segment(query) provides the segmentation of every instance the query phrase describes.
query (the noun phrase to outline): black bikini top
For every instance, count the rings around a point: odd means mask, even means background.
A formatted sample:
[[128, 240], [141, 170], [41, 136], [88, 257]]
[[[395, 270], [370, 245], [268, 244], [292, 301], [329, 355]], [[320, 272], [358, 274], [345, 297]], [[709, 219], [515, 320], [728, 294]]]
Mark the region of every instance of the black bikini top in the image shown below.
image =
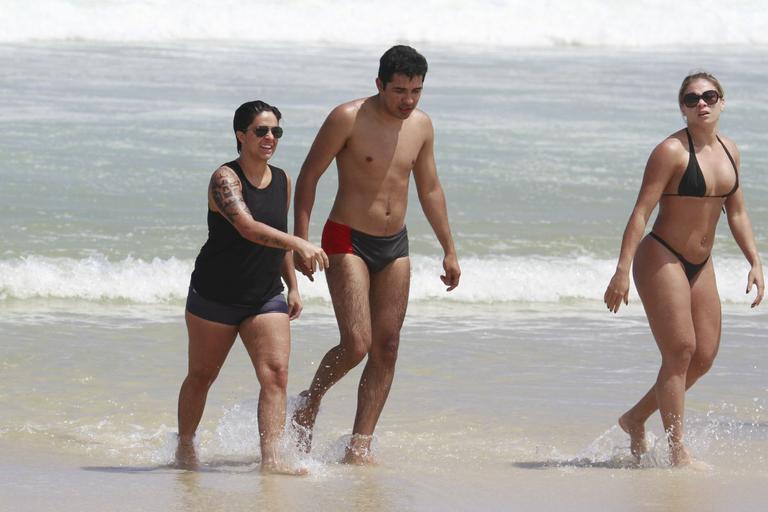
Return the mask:
[[667, 196], [712, 197], [718, 197], [722, 198], [727, 197], [735, 193], [739, 186], [738, 171], [734, 160], [719, 136], [716, 138], [723, 148], [735, 171], [735, 182], [731, 190], [726, 194], [715, 196], [706, 196], [706, 183], [703, 174], [696, 157], [694, 145], [690, 133], [686, 127], [686, 134], [688, 139], [689, 149], [689, 159], [687, 167], [680, 181], [676, 194], [662, 194]]

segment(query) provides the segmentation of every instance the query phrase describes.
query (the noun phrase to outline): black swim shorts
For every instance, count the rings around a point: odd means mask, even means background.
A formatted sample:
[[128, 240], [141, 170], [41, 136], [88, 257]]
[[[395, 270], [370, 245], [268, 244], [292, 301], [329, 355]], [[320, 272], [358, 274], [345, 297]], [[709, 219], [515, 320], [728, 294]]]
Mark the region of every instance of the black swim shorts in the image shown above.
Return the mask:
[[194, 315], [209, 321], [230, 325], [238, 325], [247, 318], [261, 314], [278, 312], [288, 314], [288, 306], [286, 301], [282, 294], [278, 294], [258, 306], [236, 305], [226, 304], [213, 301], [203, 297], [190, 285], [185, 309]]

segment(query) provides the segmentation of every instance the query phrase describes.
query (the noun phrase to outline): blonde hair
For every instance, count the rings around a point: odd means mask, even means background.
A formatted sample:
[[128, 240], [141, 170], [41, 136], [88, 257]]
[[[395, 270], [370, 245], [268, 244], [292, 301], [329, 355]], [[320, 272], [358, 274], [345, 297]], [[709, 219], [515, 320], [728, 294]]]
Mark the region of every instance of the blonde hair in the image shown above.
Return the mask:
[[687, 88], [690, 84], [692, 82], [699, 79], [707, 80], [713, 84], [721, 99], [724, 98], [724, 90], [718, 79], [708, 72], [700, 71], [688, 75], [684, 79], [680, 87], [678, 95], [678, 103], [681, 108], [683, 104], [683, 97]]

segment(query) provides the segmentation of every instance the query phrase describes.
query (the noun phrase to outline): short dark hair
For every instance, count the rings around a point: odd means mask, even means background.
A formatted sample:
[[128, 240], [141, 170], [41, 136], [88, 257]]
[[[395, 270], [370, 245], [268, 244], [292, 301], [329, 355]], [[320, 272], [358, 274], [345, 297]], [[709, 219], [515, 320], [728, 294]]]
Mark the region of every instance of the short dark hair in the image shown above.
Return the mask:
[[383, 87], [392, 80], [393, 75], [399, 73], [411, 78], [418, 76], [425, 78], [428, 68], [427, 62], [424, 56], [419, 53], [412, 47], [403, 45], [397, 45], [392, 47], [384, 53], [380, 59], [380, 64], [378, 73], [378, 77], [381, 82]]
[[[233, 120], [233, 129], [236, 133], [238, 131], [245, 132], [256, 116], [261, 113], [267, 111], [272, 112], [276, 117], [279, 123], [282, 116], [278, 108], [260, 100], [243, 103], [235, 112]], [[241, 144], [236, 136], [237, 150], [239, 154], [241, 150]]]

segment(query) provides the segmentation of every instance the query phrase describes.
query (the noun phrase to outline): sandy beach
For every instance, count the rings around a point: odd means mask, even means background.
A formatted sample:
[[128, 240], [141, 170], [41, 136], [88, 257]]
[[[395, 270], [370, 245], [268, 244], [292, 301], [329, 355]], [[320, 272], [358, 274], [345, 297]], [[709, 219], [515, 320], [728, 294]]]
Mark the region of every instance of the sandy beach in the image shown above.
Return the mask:
[[[2, 436], [2, 502], [7, 510], [228, 510], [234, 507], [273, 510], [331, 510], [340, 507], [351, 510], [589, 510], [599, 507], [615, 510], [749, 510], [762, 503], [768, 442], [764, 395], [765, 369], [754, 363], [768, 356], [764, 338], [753, 334], [766, 316], [730, 310], [725, 317], [726, 338], [715, 369], [688, 395], [689, 440], [696, 456], [712, 467], [706, 470], [669, 470], [658, 415], [648, 421], [653, 450], [636, 467], [628, 453], [628, 440], [613, 421], [652, 381], [659, 362], [638, 305], [621, 317], [564, 306], [555, 312], [501, 308], [435, 308], [415, 306], [405, 326], [397, 379], [378, 429], [375, 467], [348, 467], [338, 463], [351, 428], [359, 370], [348, 376], [330, 393], [318, 418], [315, 449], [309, 457], [291, 454], [310, 474], [304, 478], [260, 475], [255, 415], [257, 387], [242, 346], [236, 347], [213, 389], [198, 438], [203, 466], [197, 473], [167, 468], [173, 454], [175, 392], [184, 370], [182, 329], [180, 322], [135, 320], [108, 326], [83, 326], [83, 318], [55, 319], [58, 340], [69, 348], [65, 357], [55, 351], [34, 351], [28, 346], [42, 332], [10, 323], [4, 324], [4, 396], [14, 398]], [[294, 397], [309, 378], [336, 328], [323, 305], [306, 311], [307, 321], [296, 324], [289, 393]], [[93, 347], [106, 343], [130, 345], [120, 364], [109, 364]]]

